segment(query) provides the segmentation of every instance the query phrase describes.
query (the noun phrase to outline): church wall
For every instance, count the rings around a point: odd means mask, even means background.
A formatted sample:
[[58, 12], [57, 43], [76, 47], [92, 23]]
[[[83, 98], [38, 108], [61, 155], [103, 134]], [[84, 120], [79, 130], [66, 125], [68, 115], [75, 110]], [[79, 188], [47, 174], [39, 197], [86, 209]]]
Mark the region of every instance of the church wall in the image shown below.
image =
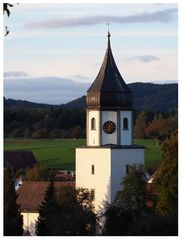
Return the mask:
[[[98, 206], [102, 204], [102, 201], [106, 199], [106, 197], [109, 202], [110, 200], [110, 188], [111, 172], [110, 161], [111, 153], [111, 149], [89, 148], [77, 148], [76, 151], [76, 187], [79, 188], [86, 188], [95, 190], [95, 201], [94, 199], [95, 210], [98, 210]], [[92, 166], [94, 166], [94, 174], [92, 174]]]
[[[121, 111], [120, 114], [120, 124], [121, 128], [120, 139], [120, 144], [123, 145], [132, 145], [132, 132], [133, 132], [132, 111]], [[128, 129], [124, 129], [123, 123], [123, 119], [126, 118], [128, 119]]]
[[130, 149], [126, 148], [128, 149], [112, 149], [111, 152], [111, 176], [111, 201], [113, 201], [115, 197], [116, 192], [120, 190], [121, 190], [121, 185], [122, 177], [123, 179], [126, 175], [126, 165], [141, 164], [145, 165], [144, 164], [144, 149]]
[[36, 236], [35, 231], [36, 230], [35, 227], [36, 221], [39, 215], [38, 213], [22, 212], [21, 211], [21, 215], [23, 215], [23, 227], [24, 231], [27, 231], [28, 230], [32, 236]]
[[115, 111], [103, 111], [101, 112], [102, 116], [101, 118], [102, 120], [102, 127], [103, 125], [106, 121], [113, 121], [116, 125], [116, 131], [114, 133], [110, 134], [106, 134], [101, 127], [101, 132], [102, 138], [101, 136], [102, 141], [101, 141], [103, 145], [106, 144], [111, 144], [109, 143], [116, 144], [117, 144], [117, 126], [118, 128], [117, 123], [117, 112]]
[[[87, 135], [88, 133], [87, 140], [87, 145], [90, 146], [99, 146], [100, 144], [100, 133], [99, 135], [100, 131], [100, 112], [96, 110], [87, 110]], [[92, 118], [96, 118], [95, 119], [96, 126], [94, 130], [91, 129], [91, 120]]]

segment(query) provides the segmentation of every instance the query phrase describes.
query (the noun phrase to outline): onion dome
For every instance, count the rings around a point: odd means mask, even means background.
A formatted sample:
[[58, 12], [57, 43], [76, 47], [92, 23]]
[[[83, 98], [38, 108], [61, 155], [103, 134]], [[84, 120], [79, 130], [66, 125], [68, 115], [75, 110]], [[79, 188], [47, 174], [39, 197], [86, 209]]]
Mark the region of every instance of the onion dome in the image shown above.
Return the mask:
[[108, 36], [108, 43], [107, 48], [102, 65], [98, 74], [95, 80], [91, 86], [88, 90], [86, 99], [88, 108], [91, 109], [104, 109], [108, 110], [117, 109], [130, 109], [132, 108], [133, 100], [132, 93], [120, 74], [115, 62], [111, 49], [110, 42], [110, 38], [111, 34], [108, 30], [107, 38]]

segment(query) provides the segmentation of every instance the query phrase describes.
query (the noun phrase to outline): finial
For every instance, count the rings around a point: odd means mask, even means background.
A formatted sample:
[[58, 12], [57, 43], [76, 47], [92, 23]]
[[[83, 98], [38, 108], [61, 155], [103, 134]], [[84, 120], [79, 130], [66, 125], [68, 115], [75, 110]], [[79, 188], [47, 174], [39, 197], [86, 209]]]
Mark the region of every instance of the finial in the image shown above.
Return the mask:
[[109, 19], [106, 23], [107, 27], [108, 25], [108, 30], [107, 37], [110, 38], [111, 34], [110, 35], [109, 28], [110, 24]]

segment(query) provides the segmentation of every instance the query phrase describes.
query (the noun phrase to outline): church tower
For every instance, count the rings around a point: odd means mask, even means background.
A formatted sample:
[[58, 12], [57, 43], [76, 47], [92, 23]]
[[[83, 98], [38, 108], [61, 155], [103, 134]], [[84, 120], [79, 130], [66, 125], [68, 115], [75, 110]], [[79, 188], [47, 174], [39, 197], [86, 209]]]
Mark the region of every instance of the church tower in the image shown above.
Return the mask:
[[86, 130], [87, 137], [86, 142], [86, 146], [80, 147], [76, 149], [76, 188], [86, 188], [90, 190], [94, 193], [94, 203], [96, 212], [103, 205], [104, 201], [111, 203], [114, 199], [117, 191], [121, 190], [121, 183], [122, 179], [128, 173], [129, 165], [136, 164], [144, 164], [144, 147], [133, 144], [133, 111], [132, 107], [133, 101], [132, 92], [126, 84], [121, 75], [117, 67], [112, 53], [110, 41], [110, 32], [108, 31], [107, 37], [108, 39], [106, 52], [99, 72], [94, 82], [88, 90], [86, 99], [87, 103]]

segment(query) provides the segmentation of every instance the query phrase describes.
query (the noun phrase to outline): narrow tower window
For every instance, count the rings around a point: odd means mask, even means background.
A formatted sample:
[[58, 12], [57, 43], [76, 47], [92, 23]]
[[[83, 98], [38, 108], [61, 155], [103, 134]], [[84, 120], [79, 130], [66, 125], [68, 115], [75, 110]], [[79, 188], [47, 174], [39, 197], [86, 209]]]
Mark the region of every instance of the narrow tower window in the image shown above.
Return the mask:
[[126, 175], [128, 175], [129, 171], [129, 164], [127, 164], [126, 167]]
[[95, 199], [95, 189], [91, 189], [91, 198], [93, 202]]
[[123, 120], [123, 127], [124, 129], [128, 129], [128, 118], [125, 117]]
[[95, 173], [95, 169], [93, 164], [91, 167], [91, 174], [94, 175]]
[[91, 121], [91, 130], [95, 130], [96, 128], [96, 122], [95, 118], [92, 118]]

